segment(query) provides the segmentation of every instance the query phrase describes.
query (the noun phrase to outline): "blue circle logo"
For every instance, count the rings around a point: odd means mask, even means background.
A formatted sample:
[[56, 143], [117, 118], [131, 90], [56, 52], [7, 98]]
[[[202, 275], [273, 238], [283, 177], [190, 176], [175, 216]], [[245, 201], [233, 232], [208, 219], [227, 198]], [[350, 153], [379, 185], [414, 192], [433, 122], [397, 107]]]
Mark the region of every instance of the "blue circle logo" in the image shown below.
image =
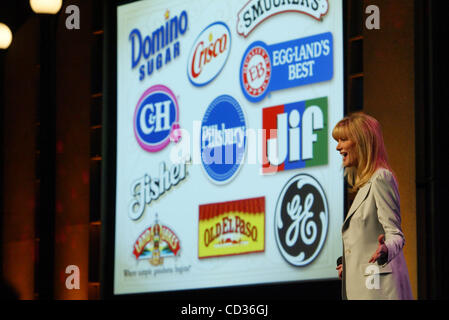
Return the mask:
[[137, 141], [142, 148], [149, 152], [156, 152], [165, 148], [172, 139], [173, 133], [179, 126], [179, 110], [177, 101], [173, 93], [168, 87], [161, 85], [155, 85], [146, 90], [137, 103], [134, 115], [134, 133]]
[[200, 145], [202, 165], [210, 179], [214, 182], [220, 184], [228, 183], [236, 174], [242, 163], [246, 148], [246, 123], [244, 115], [238, 102], [232, 97], [228, 95], [221, 95], [214, 100], [209, 106], [203, 118], [201, 126]]

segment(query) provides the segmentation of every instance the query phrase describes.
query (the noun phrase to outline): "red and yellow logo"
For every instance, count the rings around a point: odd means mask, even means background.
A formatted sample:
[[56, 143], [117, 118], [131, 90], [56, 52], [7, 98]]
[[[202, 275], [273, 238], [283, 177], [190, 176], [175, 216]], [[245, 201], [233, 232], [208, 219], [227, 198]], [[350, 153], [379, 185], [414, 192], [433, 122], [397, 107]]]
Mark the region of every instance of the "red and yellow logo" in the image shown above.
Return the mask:
[[263, 252], [265, 248], [265, 197], [254, 198], [218, 203], [199, 205], [199, 248], [198, 255], [200, 259], [221, 256], [234, 255], [258, 252]]
[[133, 253], [136, 259], [148, 259], [151, 264], [156, 266], [158, 265], [162, 265], [165, 257], [178, 256], [180, 248], [180, 243], [179, 239], [171, 229], [164, 225], [160, 225], [157, 220], [154, 225], [149, 227], [143, 231], [135, 242], [133, 247], [134, 247]]

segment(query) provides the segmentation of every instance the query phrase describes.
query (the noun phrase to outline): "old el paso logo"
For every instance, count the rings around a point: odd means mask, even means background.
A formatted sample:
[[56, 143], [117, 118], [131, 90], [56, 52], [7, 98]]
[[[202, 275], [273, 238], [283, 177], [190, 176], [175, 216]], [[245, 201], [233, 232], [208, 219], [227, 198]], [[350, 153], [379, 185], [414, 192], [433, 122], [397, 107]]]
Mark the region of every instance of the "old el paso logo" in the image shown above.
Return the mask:
[[263, 128], [267, 135], [262, 147], [262, 152], [263, 161], [262, 172], [265, 174], [288, 170], [327, 164], [328, 160], [327, 126], [327, 113], [328, 101], [326, 96], [322, 98], [297, 102], [263, 109]]
[[254, 198], [225, 202], [199, 205], [199, 258], [207, 258], [221, 256], [233, 255], [264, 251], [265, 245], [265, 197]]
[[175, 131], [179, 131], [179, 107], [174, 93], [167, 87], [163, 85], [155, 85], [146, 90], [141, 97], [136, 105], [133, 122], [134, 126], [134, 134], [139, 145], [145, 150], [149, 152], [156, 152], [165, 148], [171, 140], [178, 141], [173, 138]]
[[306, 14], [320, 21], [321, 17], [327, 14], [329, 5], [328, 4], [328, 0], [251, 0], [238, 12], [237, 29], [238, 34], [247, 37], [252, 31], [258, 25], [263, 21], [272, 16], [280, 13], [289, 12], [297, 12]]
[[222, 22], [215, 22], [206, 27], [200, 34], [193, 44], [188, 60], [187, 71], [188, 77], [191, 83], [196, 86], [204, 86], [216, 78], [223, 68], [229, 55], [231, 46], [231, 34], [227, 25]]
[[[143, 37], [141, 32], [138, 28], [134, 28], [129, 35], [129, 39], [131, 43], [131, 67], [133, 69], [139, 65], [139, 81], [144, 80], [145, 76], [149, 76], [153, 73], [155, 66], [158, 71], [166, 64], [180, 55], [180, 44], [177, 40], [179, 35], [184, 35], [187, 29], [188, 23], [188, 17], [186, 11], [182, 11], [180, 15], [170, 19], [168, 9], [165, 14], [166, 22], [151, 33]], [[143, 59], [144, 61], [141, 65], [140, 62]]]

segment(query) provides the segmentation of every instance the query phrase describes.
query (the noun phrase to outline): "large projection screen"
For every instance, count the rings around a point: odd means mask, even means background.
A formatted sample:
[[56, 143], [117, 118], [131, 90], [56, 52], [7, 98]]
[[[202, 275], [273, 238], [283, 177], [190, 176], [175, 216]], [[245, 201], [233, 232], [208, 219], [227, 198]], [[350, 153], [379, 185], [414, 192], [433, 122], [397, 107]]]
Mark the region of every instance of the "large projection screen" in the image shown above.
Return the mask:
[[117, 104], [114, 295], [330, 279], [337, 279], [335, 261], [342, 251], [340, 230], [343, 220], [344, 198], [343, 169], [330, 132], [344, 114], [343, 23], [342, 1], [336, 0], [189, 0], [151, 0], [133, 2], [117, 7]]

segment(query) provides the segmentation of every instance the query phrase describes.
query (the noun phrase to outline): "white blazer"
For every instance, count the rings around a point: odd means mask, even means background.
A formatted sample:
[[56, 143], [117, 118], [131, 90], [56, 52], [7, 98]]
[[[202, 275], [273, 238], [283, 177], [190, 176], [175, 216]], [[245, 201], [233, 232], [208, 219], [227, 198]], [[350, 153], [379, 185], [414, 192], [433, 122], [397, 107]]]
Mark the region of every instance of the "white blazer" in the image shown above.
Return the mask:
[[[399, 194], [396, 180], [391, 172], [385, 169], [378, 169], [367, 183], [359, 189], [342, 227], [343, 251], [342, 294], [343, 299], [361, 299], [365, 300], [378, 299], [413, 299], [406, 262], [402, 250], [405, 240], [401, 227], [400, 204]], [[378, 247], [378, 237], [381, 233], [385, 235], [385, 244], [388, 249], [388, 261], [380, 267], [376, 262], [371, 264], [368, 262]]]

